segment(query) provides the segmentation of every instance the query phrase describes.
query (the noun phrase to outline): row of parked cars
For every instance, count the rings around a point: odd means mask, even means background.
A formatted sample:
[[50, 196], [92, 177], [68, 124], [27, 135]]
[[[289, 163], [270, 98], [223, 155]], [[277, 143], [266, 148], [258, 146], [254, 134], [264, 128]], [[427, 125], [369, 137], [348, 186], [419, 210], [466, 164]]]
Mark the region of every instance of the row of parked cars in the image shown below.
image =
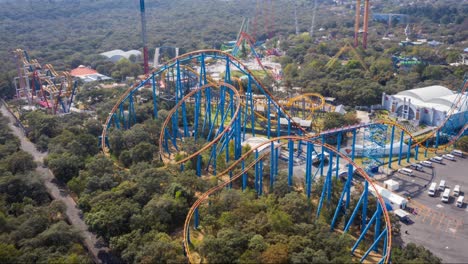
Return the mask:
[[412, 169], [414, 169], [418, 171], [424, 171], [424, 167], [432, 168], [433, 166], [433, 162], [441, 164], [443, 163], [444, 159], [448, 160], [455, 161], [455, 156], [463, 157], [463, 152], [459, 150], [454, 150], [449, 154], [445, 154], [441, 156], [436, 156], [424, 161], [417, 163], [410, 164], [409, 168], [402, 168], [398, 170], [399, 173], [404, 174], [411, 176], [413, 175], [413, 173]]
[[[441, 191], [442, 192], [441, 199], [442, 202], [447, 203], [449, 202], [450, 198], [451, 189], [446, 187], [446, 182], [445, 180], [441, 180], [438, 187], [436, 182], [432, 182], [428, 190], [428, 195], [433, 197], [435, 196], [437, 191]], [[464, 200], [464, 196], [460, 195], [461, 191], [461, 189], [460, 185], [455, 185], [454, 189], [453, 190], [453, 196], [458, 197], [456, 201], [456, 206], [461, 208], [462, 206], [463, 208]]]

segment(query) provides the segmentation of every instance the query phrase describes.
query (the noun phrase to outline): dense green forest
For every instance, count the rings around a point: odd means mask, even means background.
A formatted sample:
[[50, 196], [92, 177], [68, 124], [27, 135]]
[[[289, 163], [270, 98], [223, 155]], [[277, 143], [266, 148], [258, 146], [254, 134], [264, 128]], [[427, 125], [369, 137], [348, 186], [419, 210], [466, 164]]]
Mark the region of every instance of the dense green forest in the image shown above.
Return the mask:
[[0, 115], [0, 229], [0, 263], [92, 263], [81, 243], [81, 238], [78, 232], [67, 223], [65, 217], [65, 205], [60, 202], [51, 200], [38, 174], [34, 172], [36, 165], [31, 155], [21, 150], [19, 139], [12, 134], [7, 125], [7, 119]]

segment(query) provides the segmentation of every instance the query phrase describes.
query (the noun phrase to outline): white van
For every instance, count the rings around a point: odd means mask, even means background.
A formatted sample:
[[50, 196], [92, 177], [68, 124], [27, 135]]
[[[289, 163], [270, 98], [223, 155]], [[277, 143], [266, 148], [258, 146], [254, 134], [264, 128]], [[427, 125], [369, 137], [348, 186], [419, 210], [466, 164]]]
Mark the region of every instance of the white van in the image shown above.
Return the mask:
[[455, 185], [453, 192], [454, 197], [455, 196], [459, 196], [460, 192], [460, 185]]
[[434, 162], [441, 163], [443, 162], [443, 158], [439, 156], [434, 156], [436, 157], [432, 157], [430, 160]]
[[436, 182], [432, 182], [428, 190], [428, 195], [433, 197], [434, 195], [435, 197], [436, 189]]
[[445, 180], [441, 180], [439, 184], [438, 190], [439, 189], [440, 191], [444, 191], [446, 186], [445, 185]]
[[448, 160], [454, 161], [455, 159], [455, 157], [453, 155], [449, 154], [444, 154], [442, 157]]
[[431, 167], [432, 169], [432, 162], [428, 161], [422, 161], [420, 164], [423, 166], [427, 167]]
[[456, 202], [456, 206], [460, 208], [462, 208], [464, 203], [464, 196], [459, 196]]
[[454, 150], [450, 153], [456, 156], [463, 157], [464, 155], [462, 151], [460, 150], [454, 149], [456, 150]]
[[449, 202], [450, 194], [450, 188], [446, 188], [448, 189], [445, 189], [442, 195], [441, 200], [442, 202], [447, 203]]
[[415, 169], [418, 171], [422, 171], [424, 170], [422, 166], [420, 164], [416, 164], [414, 163], [410, 165], [410, 168]]
[[411, 176], [412, 176], [413, 171], [410, 169], [406, 168], [402, 168], [398, 170], [399, 173], [404, 174]]

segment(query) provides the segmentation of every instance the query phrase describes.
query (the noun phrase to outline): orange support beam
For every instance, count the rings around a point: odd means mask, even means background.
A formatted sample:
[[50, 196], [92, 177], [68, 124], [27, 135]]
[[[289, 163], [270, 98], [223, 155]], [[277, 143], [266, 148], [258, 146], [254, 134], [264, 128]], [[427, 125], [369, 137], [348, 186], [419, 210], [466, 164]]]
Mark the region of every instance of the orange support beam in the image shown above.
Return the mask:
[[366, 49], [367, 47], [368, 28], [369, 12], [369, 0], [365, 0], [364, 13], [363, 30], [363, 48]]
[[358, 45], [359, 28], [360, 26], [360, 10], [361, 0], [357, 0], [356, 5], [356, 11], [355, 22], [354, 39], [354, 47], [357, 47]]

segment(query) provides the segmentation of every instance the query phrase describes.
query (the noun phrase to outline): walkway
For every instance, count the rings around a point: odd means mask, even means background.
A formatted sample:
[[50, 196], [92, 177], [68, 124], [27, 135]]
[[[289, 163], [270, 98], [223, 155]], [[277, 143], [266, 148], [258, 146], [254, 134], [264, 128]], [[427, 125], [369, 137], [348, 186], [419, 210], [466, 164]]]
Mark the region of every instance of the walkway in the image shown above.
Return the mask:
[[68, 220], [74, 228], [78, 230], [83, 238], [83, 243], [90, 253], [96, 263], [111, 263], [120, 262], [111, 256], [107, 247], [103, 247], [99, 245], [96, 235], [87, 230], [88, 228], [84, 221], [80, 218], [81, 210], [77, 208], [76, 203], [68, 193], [54, 183], [56, 180], [51, 171], [47, 168], [42, 168], [43, 159], [47, 156], [47, 152], [43, 153], [37, 151], [33, 143], [32, 143], [26, 138], [21, 129], [13, 125], [16, 121], [15, 119], [2, 103], [0, 108], [2, 115], [8, 118], [9, 122], [9, 126], [15, 136], [19, 138], [21, 142], [21, 148], [32, 155], [39, 166], [36, 168], [36, 172], [40, 175], [48, 192], [53, 199], [63, 202], [66, 206], [66, 215]]

